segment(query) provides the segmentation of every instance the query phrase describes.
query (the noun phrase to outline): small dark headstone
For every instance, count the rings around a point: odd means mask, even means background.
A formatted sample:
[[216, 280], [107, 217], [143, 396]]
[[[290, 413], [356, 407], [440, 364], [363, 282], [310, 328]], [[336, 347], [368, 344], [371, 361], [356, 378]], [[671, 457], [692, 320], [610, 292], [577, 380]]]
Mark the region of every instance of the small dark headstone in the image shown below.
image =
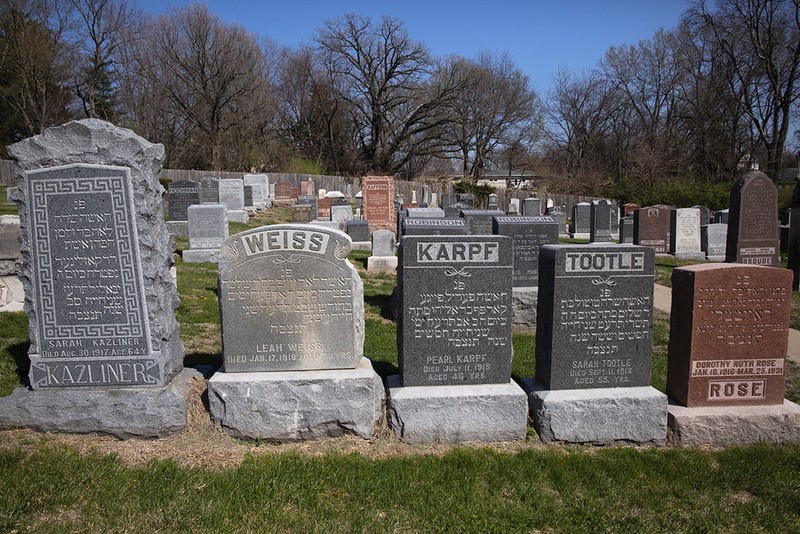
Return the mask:
[[189, 206], [201, 203], [200, 202], [198, 183], [186, 180], [182, 181], [171, 182], [168, 187], [169, 191], [169, 217], [170, 221], [188, 221], [188, 216], [187, 211]]
[[588, 237], [590, 233], [591, 221], [590, 203], [583, 202], [572, 206], [572, 215], [570, 229], [570, 234], [575, 235], [579, 235]]
[[730, 199], [726, 261], [753, 265], [780, 266], [779, 253], [779, 238], [777, 204], [777, 188], [768, 176], [757, 171], [751, 171], [739, 180], [732, 189]]
[[318, 198], [316, 195], [307, 195], [298, 197], [298, 205], [306, 205], [310, 206], [310, 221], [318, 218], [317, 214]]
[[244, 201], [244, 206], [249, 207], [253, 207], [253, 185], [243, 185]]
[[633, 216], [629, 216], [621, 218], [620, 231], [620, 243], [633, 243]]
[[346, 222], [347, 226], [346, 229], [348, 234], [353, 242], [370, 242], [370, 234], [368, 222], [361, 220], [351, 220]]
[[541, 245], [558, 243], [558, 229], [557, 224], [551, 217], [543, 216], [530, 217], [520, 216], [499, 216], [494, 218], [493, 230], [495, 234], [508, 236], [512, 239], [514, 255], [513, 260], [513, 287], [536, 287], [540, 284], [538, 278], [539, 266], [539, 253]]
[[603, 200], [593, 201], [590, 206], [590, 243], [605, 242], [611, 242], [610, 221], [610, 205], [608, 201]]
[[669, 243], [669, 237], [671, 210], [670, 206], [654, 206], [647, 207], [634, 211], [634, 244], [647, 247], [652, 249], [657, 253], [666, 253]]
[[209, 176], [205, 176], [200, 179], [199, 184], [200, 203], [217, 204], [220, 202], [219, 197], [219, 180], [217, 177]]
[[506, 215], [500, 210], [483, 210], [465, 209], [461, 211], [461, 216], [465, 221], [471, 235], [491, 235], [493, 232], [493, 217]]

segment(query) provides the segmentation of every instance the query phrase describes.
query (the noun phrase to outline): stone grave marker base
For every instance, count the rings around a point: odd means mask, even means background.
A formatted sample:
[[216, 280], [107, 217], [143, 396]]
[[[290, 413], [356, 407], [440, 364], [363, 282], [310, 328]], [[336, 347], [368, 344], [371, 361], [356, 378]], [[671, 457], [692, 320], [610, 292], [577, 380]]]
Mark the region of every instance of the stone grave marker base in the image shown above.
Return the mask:
[[721, 447], [742, 446], [760, 443], [782, 444], [789, 443], [800, 443], [800, 406], [785, 399], [782, 405], [761, 406], [705, 407], [688, 408], [677, 404], [669, 404], [668, 409], [668, 423], [672, 444], [678, 446], [687, 447], [707, 445]]
[[166, 224], [167, 229], [170, 235], [177, 237], [188, 237], [188, 221], [167, 221]]
[[249, 223], [249, 216], [247, 212], [243, 210], [229, 210], [226, 212], [228, 221], [230, 222]]
[[209, 405], [212, 419], [220, 423], [226, 433], [239, 439], [260, 439], [272, 442], [285, 442], [315, 440], [352, 435], [370, 439], [381, 416], [384, 393], [383, 384], [368, 358], [363, 357], [355, 369], [275, 372], [228, 373], [218, 372], [211, 377], [208, 388]]
[[667, 396], [650, 386], [614, 388], [557, 390], [545, 390], [543, 385], [534, 378], [523, 381], [523, 387], [530, 396], [530, 416], [536, 430], [543, 442], [558, 442], [609, 445], [619, 444], [664, 446], [666, 442], [667, 416]]
[[512, 327], [516, 328], [535, 329], [537, 325], [538, 288], [530, 287], [517, 287], [512, 289]]
[[706, 260], [706, 254], [701, 251], [693, 251], [691, 252], [677, 252], [674, 254], [674, 258], [684, 260]]
[[191, 263], [218, 263], [220, 249], [187, 249], [182, 252], [182, 258], [184, 262]]
[[525, 392], [513, 380], [506, 384], [401, 387], [400, 374], [387, 377], [389, 423], [395, 435], [405, 442], [414, 444], [437, 443], [456, 443], [472, 441], [486, 442], [524, 440], [526, 435], [527, 419], [527, 404]]
[[590, 233], [586, 232], [581, 232], [577, 233], [571, 233], [567, 236], [573, 239], [585, 240], [589, 240], [591, 236], [590, 237]]
[[9, 396], [0, 398], [0, 428], [4, 429], [24, 427], [47, 432], [82, 433], [101, 433], [123, 439], [132, 438], [152, 438], [165, 437], [181, 431], [186, 427], [187, 403], [187, 394], [190, 383], [194, 380], [202, 380], [202, 373], [186, 367], [163, 388], [78, 388], [66, 390], [62, 388], [41, 389], [34, 391], [24, 388], [16, 388]]
[[398, 256], [369, 256], [367, 264], [367, 271], [372, 272], [395, 272], [398, 265]]
[[352, 245], [352, 250], [369, 251], [373, 250], [372, 249], [372, 245], [371, 241], [362, 241], [358, 242], [353, 242]]

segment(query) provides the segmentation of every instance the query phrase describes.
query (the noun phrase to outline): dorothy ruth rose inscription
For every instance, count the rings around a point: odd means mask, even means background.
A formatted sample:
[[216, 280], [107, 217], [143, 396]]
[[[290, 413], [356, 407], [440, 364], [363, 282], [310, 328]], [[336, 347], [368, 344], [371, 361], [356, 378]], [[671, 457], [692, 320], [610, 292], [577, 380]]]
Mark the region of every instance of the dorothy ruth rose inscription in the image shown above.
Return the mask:
[[353, 244], [348, 236], [340, 231], [317, 226], [295, 225], [274, 225], [255, 229], [228, 238], [222, 248], [219, 267], [220, 304], [222, 319], [223, 354], [226, 372], [275, 371], [354, 368], [362, 357], [364, 332], [363, 313], [363, 287], [357, 271], [346, 257]]
[[30, 223], [35, 242], [31, 249], [33, 282], [38, 313], [39, 352], [31, 355], [31, 381], [33, 387], [117, 385], [156, 385], [160, 376], [160, 366], [151, 353], [136, 226], [133, 219], [129, 169], [122, 167], [79, 165], [70, 165], [27, 172]]

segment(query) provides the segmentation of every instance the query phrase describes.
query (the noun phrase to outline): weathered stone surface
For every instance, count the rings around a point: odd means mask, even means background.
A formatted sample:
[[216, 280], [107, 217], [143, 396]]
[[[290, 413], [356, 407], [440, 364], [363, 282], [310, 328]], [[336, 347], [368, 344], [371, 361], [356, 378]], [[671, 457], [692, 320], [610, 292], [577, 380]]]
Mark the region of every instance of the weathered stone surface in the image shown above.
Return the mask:
[[547, 209], [547, 215], [555, 220], [558, 225], [559, 236], [568, 236], [567, 217], [566, 206], [554, 206]]
[[2, 215], [0, 218], [0, 276], [11, 275], [15, 274], [21, 264], [22, 256], [20, 250], [21, 233], [20, 226], [20, 218], [16, 215]]
[[226, 373], [237, 372], [275, 371], [354, 368], [363, 356], [364, 325], [363, 308], [363, 285], [355, 267], [346, 259], [351, 247], [351, 239], [342, 232], [317, 226], [284, 224], [260, 227], [232, 236], [225, 241], [221, 251], [219, 265], [219, 291], [224, 365]]
[[319, 199], [314, 195], [304, 195], [298, 197], [298, 205], [306, 205], [310, 207], [310, 216], [309, 220], [313, 220], [318, 218], [318, 205]]
[[539, 253], [541, 245], [558, 243], [558, 232], [557, 223], [551, 218], [547, 216], [526, 217], [522, 216], [494, 216], [493, 234], [511, 237], [513, 244], [513, 284], [514, 288], [523, 287], [538, 287]]
[[703, 264], [676, 268], [672, 276], [672, 297], [667, 379], [667, 393], [680, 404], [689, 406], [782, 405], [785, 391], [785, 362], [788, 344], [789, 319], [792, 297], [791, 285], [792, 273], [787, 269], [735, 264]]
[[512, 295], [512, 241], [506, 236], [472, 236], [404, 236], [400, 241], [398, 282], [400, 301], [397, 327], [398, 357], [404, 386], [503, 384], [509, 381], [513, 350], [511, 341]]
[[523, 381], [524, 390], [529, 393], [530, 415], [536, 431], [544, 442], [558, 442], [603, 445], [615, 445], [620, 444], [665, 446], [667, 430], [667, 396], [650, 386], [594, 389], [548, 390], [534, 378]]
[[779, 237], [777, 208], [778, 198], [777, 188], [771, 179], [766, 175], [757, 171], [750, 171], [736, 183], [731, 191], [729, 212], [726, 257], [726, 261], [753, 265], [780, 266], [779, 253]]
[[708, 407], [692, 408], [671, 404], [668, 408], [668, 425], [672, 444], [681, 447], [698, 447], [702, 446], [725, 447], [733, 447], [753, 445], [762, 443], [783, 444], [800, 443], [800, 406], [785, 399], [782, 404], [770, 406]]
[[727, 224], [721, 223], [713, 223], [701, 227], [701, 248], [706, 254], [706, 258], [711, 261], [721, 262], [725, 260], [726, 253], [727, 231]]
[[184, 369], [167, 386], [159, 388], [95, 388], [53, 389], [33, 391], [23, 388], [16, 388], [10, 396], [0, 398], [0, 429], [26, 427], [46, 432], [85, 433], [98, 433], [111, 435], [120, 438], [147, 438], [166, 437], [184, 429], [186, 425], [187, 391], [191, 382], [203, 380], [202, 375], [193, 369]]
[[219, 195], [219, 203], [225, 205], [228, 211], [242, 211], [244, 208], [244, 185], [242, 180], [238, 179], [223, 179], [218, 181]]
[[373, 233], [373, 256], [395, 256], [395, 237], [394, 232], [387, 230], [380, 230]]
[[535, 329], [537, 320], [538, 288], [534, 287], [515, 287], [512, 291], [512, 305], [513, 309], [512, 318], [512, 325], [514, 328]]
[[216, 373], [209, 381], [209, 405], [212, 418], [221, 424], [224, 431], [237, 438], [265, 440], [271, 442], [284, 442], [314, 440], [352, 435], [370, 439], [382, 414], [382, 407], [385, 393], [382, 382], [367, 358], [362, 357], [354, 369], [245, 373]]
[[296, 205], [291, 207], [292, 217], [291, 222], [299, 224], [309, 224], [312, 220], [312, 207], [309, 205]]
[[701, 249], [701, 225], [700, 210], [697, 208], [683, 208], [679, 209], [671, 210], [670, 231], [670, 247], [669, 251], [678, 259], [689, 259], [700, 260], [705, 259], [705, 255]]
[[627, 203], [622, 206], [622, 217], [632, 216], [634, 212], [640, 209], [641, 205], [633, 203]]
[[[170, 272], [173, 252], [162, 214], [162, 187], [157, 178], [164, 155], [164, 146], [150, 143], [130, 131], [96, 119], [86, 119], [47, 129], [44, 133], [9, 146], [8, 151], [16, 161], [15, 172], [19, 189], [16, 199], [23, 229], [21, 247], [24, 263], [20, 277], [24, 285], [29, 326], [31, 370], [30, 377], [33, 388], [68, 386], [163, 386], [183, 368], [183, 349], [174, 310], [180, 305]], [[90, 277], [90, 263], [102, 258], [100, 274], [93, 274], [91, 287], [77, 288], [74, 279], [64, 277], [67, 269], [82, 271]], [[93, 254], [69, 248], [69, 239], [60, 235], [75, 232], [94, 234], [88, 241], [96, 246]], [[120, 287], [112, 302], [103, 299], [110, 284]], [[41, 208], [44, 195], [50, 199], [46, 212]], [[82, 188], [80, 196], [73, 195], [76, 187]], [[113, 232], [112, 239], [99, 234]], [[110, 245], [117, 255], [107, 253]], [[46, 291], [41, 291], [42, 284], [49, 284]]]
[[347, 233], [351, 238], [354, 243], [359, 242], [370, 242], [370, 232], [368, 222], [361, 220], [352, 220], [347, 222]]
[[335, 222], [339, 224], [339, 229], [344, 232], [346, 229], [348, 222], [353, 220], [353, 216], [352, 207], [349, 204], [345, 205], [331, 205], [331, 221]]
[[705, 225], [709, 224], [713, 222], [713, 215], [711, 211], [708, 207], [701, 205], [695, 205], [691, 207], [697, 209], [698, 209], [700, 213], [700, 223], [701, 227]]
[[415, 444], [436, 443], [456, 443], [472, 441], [486, 442], [523, 440], [526, 434], [527, 414], [527, 398], [521, 388], [512, 381], [502, 384], [402, 387], [399, 374], [387, 377], [389, 423], [396, 436], [406, 442]]
[[362, 202], [363, 216], [369, 223], [370, 229], [373, 233], [378, 230], [395, 230], [396, 220], [396, 211], [394, 205], [394, 179], [389, 176], [364, 176], [362, 180]]
[[652, 344], [651, 337], [654, 278], [654, 252], [648, 248], [631, 245], [544, 245], [540, 252], [540, 287], [537, 316], [536, 357], [536, 376], [549, 390], [646, 386], [650, 384]]
[[536, 217], [541, 215], [541, 200], [537, 197], [531, 197], [529, 198], [523, 199], [522, 206], [522, 215], [527, 216]]
[[210, 262], [217, 263], [220, 249], [224, 240], [228, 238], [228, 224], [225, 206], [218, 204], [203, 204], [191, 206], [188, 210], [188, 219], [189, 249], [182, 252], [182, 259], [186, 262], [193, 263]]
[[249, 185], [243, 185], [244, 199], [244, 206], [247, 208], [254, 208], [253, 193], [253, 186]]

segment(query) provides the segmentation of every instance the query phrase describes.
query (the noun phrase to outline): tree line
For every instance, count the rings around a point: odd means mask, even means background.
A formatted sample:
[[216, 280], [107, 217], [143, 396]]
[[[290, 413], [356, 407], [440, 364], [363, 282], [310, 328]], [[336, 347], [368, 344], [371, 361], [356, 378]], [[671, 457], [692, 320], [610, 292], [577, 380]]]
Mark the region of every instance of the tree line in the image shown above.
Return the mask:
[[587, 72], [558, 71], [549, 94], [539, 95], [508, 53], [483, 52], [475, 57], [434, 56], [423, 42], [413, 39], [400, 19], [349, 14], [324, 22], [308, 44], [294, 50], [221, 19], [200, 3], [153, 16], [122, 0], [0, 0], [0, 135], [3, 146], [73, 118], [94, 117], [112, 121], [166, 147], [169, 167], [209, 170], [286, 171], [349, 175], [386, 174], [409, 178], [458, 175], [475, 182], [488, 169], [533, 170], [550, 179], [554, 190], [628, 197], [630, 191], [678, 180], [711, 183], [729, 182], [741, 167], [756, 162], [775, 180], [793, 157], [800, 59], [800, 0], [719, 0], [713, 5], [695, 0], [674, 29], [662, 29], [640, 43], [610, 47], [600, 62]]

